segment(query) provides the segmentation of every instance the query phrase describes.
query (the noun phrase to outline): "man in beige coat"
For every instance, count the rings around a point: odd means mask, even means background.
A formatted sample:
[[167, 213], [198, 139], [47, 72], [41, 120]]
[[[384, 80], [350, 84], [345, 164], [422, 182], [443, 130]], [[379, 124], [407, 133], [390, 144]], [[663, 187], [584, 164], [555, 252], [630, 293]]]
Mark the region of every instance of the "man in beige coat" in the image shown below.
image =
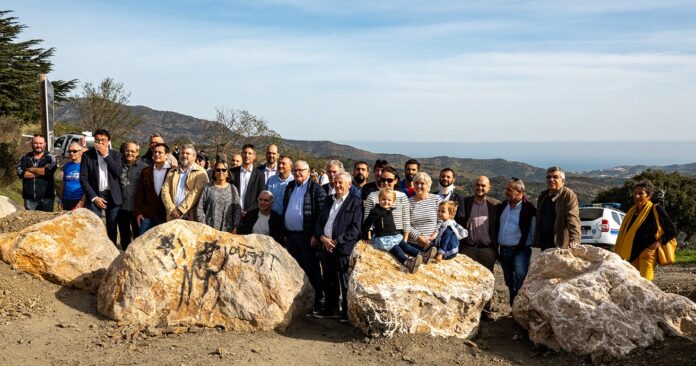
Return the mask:
[[539, 197], [537, 203], [536, 231], [535, 240], [537, 246], [544, 250], [551, 248], [567, 248], [580, 244], [580, 225], [578, 200], [576, 194], [570, 189], [565, 186], [565, 172], [559, 167], [549, 167], [547, 171], [546, 180], [548, 189], [542, 192]]
[[190, 144], [185, 144], [182, 149], [180, 155], [179, 167], [170, 170], [165, 179], [162, 189], [161, 195], [167, 214], [167, 221], [179, 219], [195, 220], [196, 207], [201, 193], [208, 182], [208, 178], [206, 170], [195, 163], [196, 155], [196, 150], [194, 145]]

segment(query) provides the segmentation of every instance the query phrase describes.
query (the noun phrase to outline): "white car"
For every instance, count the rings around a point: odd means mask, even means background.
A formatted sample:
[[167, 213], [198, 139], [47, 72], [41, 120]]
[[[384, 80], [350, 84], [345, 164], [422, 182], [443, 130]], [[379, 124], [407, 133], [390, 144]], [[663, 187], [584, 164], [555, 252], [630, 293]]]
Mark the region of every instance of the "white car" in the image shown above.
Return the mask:
[[614, 203], [608, 204], [600, 204], [602, 203], [589, 206], [581, 206], [579, 215], [581, 223], [581, 243], [603, 247], [612, 250], [616, 242], [621, 224], [625, 216], [624, 212], [618, 210], [619, 205]]

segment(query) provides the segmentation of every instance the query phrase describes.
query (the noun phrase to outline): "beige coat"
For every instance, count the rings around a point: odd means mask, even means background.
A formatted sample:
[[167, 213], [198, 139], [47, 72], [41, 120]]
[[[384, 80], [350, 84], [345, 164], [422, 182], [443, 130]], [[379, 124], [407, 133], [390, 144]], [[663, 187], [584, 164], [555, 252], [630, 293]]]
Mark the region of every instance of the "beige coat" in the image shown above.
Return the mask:
[[164, 181], [161, 194], [162, 200], [166, 209], [167, 221], [175, 219], [171, 216], [171, 212], [178, 208], [184, 216], [188, 213], [187, 219], [191, 220], [195, 220], [196, 207], [201, 194], [208, 181], [208, 176], [206, 170], [195, 163], [193, 163], [185, 184], [186, 191], [186, 195], [183, 202], [177, 207], [175, 205], [176, 197], [181, 175], [180, 169], [176, 168], [169, 171]]
[[[557, 248], [568, 248], [570, 241], [580, 244], [581, 238], [580, 230], [579, 207], [578, 200], [576, 194], [570, 189], [564, 186], [557, 195], [553, 197], [549, 197], [548, 190], [541, 192], [537, 202], [536, 231], [535, 236], [537, 242], [540, 239], [540, 228], [541, 210], [544, 199], [552, 199], [555, 204], [555, 209], [556, 215], [554, 223], [554, 242]], [[538, 242], [536, 246], [541, 246]]]

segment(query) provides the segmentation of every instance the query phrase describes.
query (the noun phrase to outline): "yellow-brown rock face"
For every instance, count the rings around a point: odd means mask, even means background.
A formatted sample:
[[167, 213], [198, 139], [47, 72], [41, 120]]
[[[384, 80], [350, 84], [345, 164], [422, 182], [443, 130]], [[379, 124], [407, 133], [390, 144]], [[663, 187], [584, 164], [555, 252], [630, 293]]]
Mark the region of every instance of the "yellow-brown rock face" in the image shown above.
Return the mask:
[[367, 334], [375, 336], [381, 335], [390, 336], [395, 333], [426, 334], [434, 336], [469, 338], [473, 337], [478, 329], [480, 315], [484, 305], [493, 296], [494, 276], [485, 268], [464, 255], [458, 255], [455, 259], [421, 266], [417, 274], [410, 274], [387, 252], [375, 249], [369, 243], [361, 242], [356, 245], [351, 258], [353, 269], [349, 280], [348, 301], [349, 316], [352, 323]]
[[543, 252], [533, 260], [523, 286], [516, 298], [513, 307], [513, 316], [520, 325], [529, 330], [530, 340], [557, 350], [562, 349], [568, 352], [591, 355], [595, 361], [621, 358], [636, 348], [648, 346], [663, 339], [666, 333], [696, 340], [696, 305], [686, 297], [661, 291], [657, 286], [641, 277], [634, 267], [614, 253], [596, 247], [583, 245], [572, 249], [556, 249]]
[[98, 217], [87, 209], [80, 209], [28, 227], [18, 232], [0, 234], [0, 258], [16, 269], [55, 283], [72, 287], [89, 290], [95, 290], [107, 268], [119, 253], [107, 236], [104, 225]]
[[131, 243], [127, 251], [117, 258], [104, 277], [98, 292], [98, 312], [115, 320], [132, 324], [169, 326], [176, 325], [190, 326], [194, 325], [248, 331], [282, 329], [290, 323], [293, 317], [306, 312], [312, 303], [313, 291], [303, 271], [285, 249], [269, 237], [261, 235], [235, 235], [218, 231], [199, 223], [180, 220], [175, 220], [151, 229]]

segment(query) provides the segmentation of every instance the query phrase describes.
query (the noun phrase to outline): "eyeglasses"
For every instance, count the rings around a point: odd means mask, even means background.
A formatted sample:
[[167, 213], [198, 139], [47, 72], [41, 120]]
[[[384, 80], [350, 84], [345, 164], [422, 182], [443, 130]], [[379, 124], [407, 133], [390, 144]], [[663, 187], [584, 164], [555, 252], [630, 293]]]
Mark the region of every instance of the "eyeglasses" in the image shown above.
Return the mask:
[[79, 152], [82, 150], [68, 150], [68, 153], [72, 153], [74, 154]]
[[217, 168], [216, 167], [215, 172], [221, 173], [219, 172], [225, 172], [228, 170], [223, 168], [222, 169], [218, 168]]
[[308, 168], [303, 168], [301, 169], [294, 169], [291, 171], [296, 172], [300, 172], [308, 170]]
[[392, 183], [396, 181], [396, 178], [380, 178], [379, 181], [381, 183]]
[[558, 180], [562, 179], [562, 177], [558, 175], [550, 176], [552, 175], [547, 175], [546, 178], [548, 180]]

